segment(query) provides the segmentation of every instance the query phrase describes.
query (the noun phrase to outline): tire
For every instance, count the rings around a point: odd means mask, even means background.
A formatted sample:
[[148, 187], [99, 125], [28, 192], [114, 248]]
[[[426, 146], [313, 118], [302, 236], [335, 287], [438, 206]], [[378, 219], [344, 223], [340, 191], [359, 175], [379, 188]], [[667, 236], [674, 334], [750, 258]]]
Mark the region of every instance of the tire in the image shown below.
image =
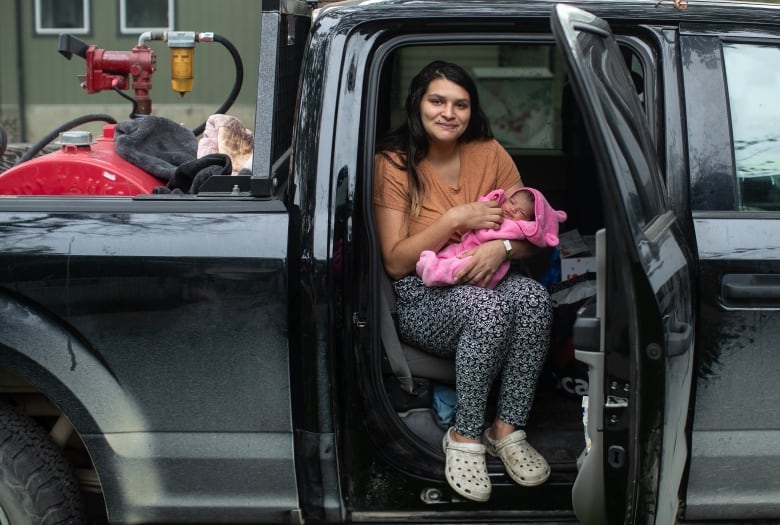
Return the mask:
[[0, 403], [0, 525], [30, 525], [83, 524], [79, 485], [61, 451], [51, 440], [47, 433], [32, 420], [8, 405]]

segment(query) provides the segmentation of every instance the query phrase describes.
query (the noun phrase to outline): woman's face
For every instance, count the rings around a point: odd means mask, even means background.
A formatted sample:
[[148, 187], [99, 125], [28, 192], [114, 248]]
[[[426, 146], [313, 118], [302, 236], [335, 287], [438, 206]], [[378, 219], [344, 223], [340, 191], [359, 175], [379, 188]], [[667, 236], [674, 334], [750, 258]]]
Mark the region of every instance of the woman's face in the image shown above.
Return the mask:
[[469, 93], [462, 87], [455, 83], [443, 78], [438, 78], [430, 82], [420, 104], [420, 111], [423, 127], [431, 142], [446, 143], [455, 142], [467, 129], [471, 115], [471, 103]]

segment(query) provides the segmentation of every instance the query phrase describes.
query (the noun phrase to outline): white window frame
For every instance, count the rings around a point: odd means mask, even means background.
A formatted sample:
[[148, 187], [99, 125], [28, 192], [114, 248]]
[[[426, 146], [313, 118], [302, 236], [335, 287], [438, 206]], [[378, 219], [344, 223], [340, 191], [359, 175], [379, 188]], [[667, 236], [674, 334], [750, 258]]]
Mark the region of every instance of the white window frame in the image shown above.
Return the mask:
[[54, 35], [66, 32], [72, 34], [88, 34], [90, 31], [90, 0], [82, 0], [84, 16], [82, 27], [43, 27], [42, 7], [41, 0], [35, 0], [35, 32], [39, 35]]
[[120, 0], [119, 3], [120, 27], [120, 34], [127, 35], [137, 35], [149, 31], [172, 31], [175, 25], [174, 20], [175, 11], [174, 4], [174, 0], [167, 0], [168, 10], [168, 27], [128, 27], [126, 14], [127, 4], [127, 0]]

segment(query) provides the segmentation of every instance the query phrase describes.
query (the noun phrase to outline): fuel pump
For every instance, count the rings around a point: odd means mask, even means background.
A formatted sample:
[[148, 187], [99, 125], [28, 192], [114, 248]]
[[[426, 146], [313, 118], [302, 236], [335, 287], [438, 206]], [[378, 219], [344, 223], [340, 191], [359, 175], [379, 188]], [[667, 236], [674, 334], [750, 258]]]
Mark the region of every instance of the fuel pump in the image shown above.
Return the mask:
[[[121, 158], [115, 151], [113, 139], [116, 120], [106, 114], [80, 117], [58, 127], [24, 153], [12, 168], [0, 174], [0, 195], [50, 195], [73, 194], [106, 195], [133, 195], [152, 192], [154, 188], [161, 185], [161, 181]], [[202, 32], [169, 31], [143, 33], [134, 47], [128, 51], [113, 51], [90, 45], [70, 34], [60, 34], [57, 51], [69, 60], [75, 55], [85, 59], [87, 72], [80, 76], [81, 85], [89, 95], [110, 89], [132, 103], [130, 118], [141, 118], [152, 113], [152, 76], [157, 68], [157, 55], [147, 44], [152, 41], [166, 41], [170, 49], [171, 71], [171, 89], [183, 96], [194, 88], [194, 50], [197, 43], [219, 42], [231, 53], [236, 69], [236, 76], [229, 97], [214, 113], [226, 113], [238, 96], [243, 80], [243, 67], [239, 53], [228, 40], [214, 33]], [[68, 131], [87, 122], [106, 121], [102, 136], [94, 140], [89, 132]], [[35, 157], [56, 138], [61, 149], [50, 154]], [[192, 131], [196, 136], [201, 134], [205, 127], [205, 122]], [[4, 153], [5, 145], [0, 143], [0, 157]], [[123, 93], [129, 89], [133, 91], [133, 97]]]
[[70, 60], [74, 54], [86, 60], [86, 73], [82, 77], [82, 86], [90, 95], [105, 90], [121, 91], [130, 88], [134, 91], [134, 103], [133, 116], [151, 114], [151, 78], [156, 69], [156, 53], [146, 44], [151, 41], [166, 41], [170, 49], [171, 71], [171, 88], [182, 96], [193, 90], [194, 76], [194, 51], [197, 43], [220, 42], [228, 48], [236, 63], [236, 82], [227, 103], [229, 107], [235, 100], [243, 80], [243, 70], [238, 53], [229, 41], [213, 33], [206, 32], [173, 31], [167, 32], [152, 31], [143, 33], [138, 40], [138, 44], [129, 51], [110, 51], [89, 45], [70, 34], [60, 34], [58, 52]]

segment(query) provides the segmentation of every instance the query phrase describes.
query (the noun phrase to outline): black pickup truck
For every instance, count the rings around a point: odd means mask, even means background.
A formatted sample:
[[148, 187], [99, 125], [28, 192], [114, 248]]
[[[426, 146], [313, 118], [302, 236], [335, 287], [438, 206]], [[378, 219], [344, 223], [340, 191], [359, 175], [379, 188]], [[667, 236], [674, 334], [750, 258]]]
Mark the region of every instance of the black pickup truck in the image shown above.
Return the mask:
[[[777, 387], [780, 353], [780, 5], [694, 0], [591, 1], [572, 5], [504, 0], [371, 0], [321, 5], [267, 0], [256, 13], [262, 25], [253, 168], [225, 188], [184, 195], [97, 196], [20, 195], [0, 197], [0, 524], [101, 522], [120, 523], [555, 522], [668, 524], [780, 519], [780, 391]], [[398, 121], [409, 76], [434, 57], [448, 59], [469, 68], [479, 85], [494, 131], [516, 161], [526, 184], [537, 187], [570, 216], [564, 228], [595, 239], [595, 290], [570, 327], [577, 360], [589, 373], [575, 393], [546, 376], [540, 381], [528, 432], [552, 466], [550, 481], [536, 488], [519, 488], [491, 461], [492, 497], [486, 504], [461, 500], [444, 482], [441, 436], [445, 429], [433, 402], [438, 387], [452, 381], [452, 369], [394, 341], [392, 305], [375, 232], [371, 197], [374, 145]], [[583, 393], [588, 402], [583, 428]]]

